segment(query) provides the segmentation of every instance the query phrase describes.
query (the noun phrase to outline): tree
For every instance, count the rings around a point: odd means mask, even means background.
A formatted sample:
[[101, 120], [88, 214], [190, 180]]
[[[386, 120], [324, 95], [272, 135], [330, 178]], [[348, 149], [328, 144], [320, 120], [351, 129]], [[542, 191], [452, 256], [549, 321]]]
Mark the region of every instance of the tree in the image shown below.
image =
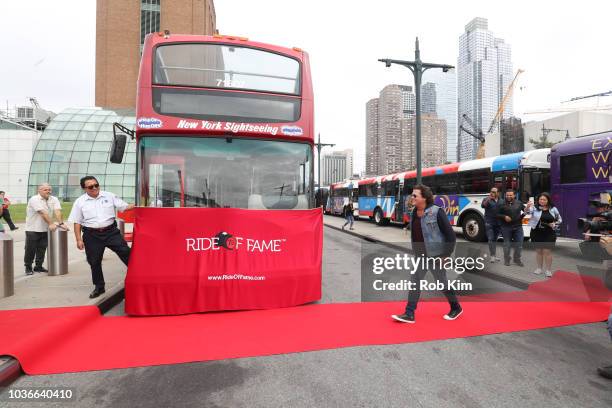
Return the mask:
[[552, 142], [548, 140], [548, 134], [545, 134], [540, 136], [537, 140], [530, 138], [529, 141], [534, 147], [536, 149], [549, 148], [553, 146], [557, 142]]

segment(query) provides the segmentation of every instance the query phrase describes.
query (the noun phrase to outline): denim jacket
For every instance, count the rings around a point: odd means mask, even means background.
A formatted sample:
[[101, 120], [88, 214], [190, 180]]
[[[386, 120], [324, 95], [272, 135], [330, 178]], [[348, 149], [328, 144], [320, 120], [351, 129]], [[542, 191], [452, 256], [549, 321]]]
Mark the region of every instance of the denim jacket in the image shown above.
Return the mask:
[[[424, 213], [420, 220], [427, 256], [448, 256], [453, 252], [456, 239], [447, 217], [444, 211], [440, 212], [440, 206], [432, 205], [424, 209]], [[411, 218], [414, 222], [417, 209], [415, 207]], [[439, 225], [441, 220], [443, 225]]]
[[[528, 214], [532, 214], [528, 224], [531, 229], [536, 228], [542, 214], [542, 210], [532, 205], [526, 212]], [[555, 218], [555, 222], [557, 226], [562, 223], [562, 219], [560, 214], [556, 207], [550, 207], [549, 210], [550, 214]]]

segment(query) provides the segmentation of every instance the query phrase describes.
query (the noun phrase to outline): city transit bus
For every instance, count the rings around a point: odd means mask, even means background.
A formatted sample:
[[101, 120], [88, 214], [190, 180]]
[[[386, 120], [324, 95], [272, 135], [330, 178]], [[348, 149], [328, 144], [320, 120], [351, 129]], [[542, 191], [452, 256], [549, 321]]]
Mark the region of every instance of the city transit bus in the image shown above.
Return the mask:
[[[422, 183], [432, 188], [435, 198], [435, 204], [444, 209], [451, 225], [461, 229], [465, 238], [471, 241], [482, 241], [486, 238], [484, 224], [484, 211], [479, 204], [493, 186], [497, 187], [502, 198], [508, 188], [518, 191], [518, 197], [525, 201], [544, 191], [549, 191], [550, 149], [539, 149], [533, 151], [517, 153], [427, 168], [422, 170]], [[416, 170], [359, 180], [359, 207], [361, 216], [368, 216], [379, 225], [385, 225], [391, 222], [408, 224], [411, 209], [410, 200], [412, 189], [416, 183]], [[529, 236], [526, 217], [523, 221], [526, 236]]]
[[552, 200], [559, 210], [564, 220], [561, 226], [561, 236], [579, 239], [584, 239], [583, 230], [579, 225], [578, 219], [591, 217], [596, 214], [597, 209], [591, 201], [595, 200], [599, 196], [609, 198], [612, 191], [612, 131], [575, 138], [555, 145], [551, 148], [551, 170]]
[[[242, 37], [175, 35], [166, 32], [147, 35], [144, 45], [139, 74], [135, 134], [137, 141], [137, 192], [133, 250], [126, 280], [126, 312], [135, 315], [188, 313], [215, 310], [253, 309], [290, 306], [320, 299], [322, 236], [322, 213], [314, 209], [313, 168], [313, 95], [308, 54], [298, 48], [288, 48], [255, 42]], [[121, 135], [116, 135], [113, 158], [120, 157]]]
[[344, 206], [351, 202], [353, 205], [354, 211], [354, 215], [358, 216], [358, 180], [350, 180], [348, 181], [331, 184], [329, 188], [329, 193], [325, 208], [325, 213], [333, 215], [342, 215]]

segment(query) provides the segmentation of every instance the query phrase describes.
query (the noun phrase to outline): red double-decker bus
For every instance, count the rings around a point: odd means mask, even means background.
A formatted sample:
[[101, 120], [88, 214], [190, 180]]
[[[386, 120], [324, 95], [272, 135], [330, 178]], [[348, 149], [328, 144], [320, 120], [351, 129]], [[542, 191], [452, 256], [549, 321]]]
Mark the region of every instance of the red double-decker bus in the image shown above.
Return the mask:
[[[133, 314], [172, 314], [214, 310], [265, 308], [305, 303], [320, 298], [320, 267], [322, 240], [321, 211], [314, 210], [313, 167], [313, 95], [308, 54], [298, 48], [287, 48], [250, 41], [243, 37], [175, 35], [167, 33], [148, 34], [144, 44], [138, 82], [136, 131], [137, 145], [137, 206], [133, 250], [126, 280], [126, 312]], [[121, 156], [121, 136], [116, 136], [117, 153], [110, 156]], [[163, 261], [157, 251], [166, 252], [172, 262]], [[151, 266], [160, 270], [151, 276]], [[188, 301], [176, 300], [187, 295]], [[170, 273], [163, 268], [178, 271]]]

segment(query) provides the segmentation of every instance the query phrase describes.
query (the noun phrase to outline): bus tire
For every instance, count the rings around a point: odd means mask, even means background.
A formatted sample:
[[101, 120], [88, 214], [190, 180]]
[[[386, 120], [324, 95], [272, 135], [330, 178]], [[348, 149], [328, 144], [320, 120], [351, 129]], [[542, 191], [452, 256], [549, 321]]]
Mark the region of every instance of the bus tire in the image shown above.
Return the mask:
[[380, 208], [376, 208], [374, 212], [374, 222], [379, 226], [383, 226], [388, 224], [388, 219], [384, 218], [384, 214]]
[[485, 225], [482, 217], [476, 214], [472, 213], [465, 216], [462, 221], [462, 229], [464, 238], [469, 241], [474, 242], [482, 242], [486, 241], [486, 236]]

